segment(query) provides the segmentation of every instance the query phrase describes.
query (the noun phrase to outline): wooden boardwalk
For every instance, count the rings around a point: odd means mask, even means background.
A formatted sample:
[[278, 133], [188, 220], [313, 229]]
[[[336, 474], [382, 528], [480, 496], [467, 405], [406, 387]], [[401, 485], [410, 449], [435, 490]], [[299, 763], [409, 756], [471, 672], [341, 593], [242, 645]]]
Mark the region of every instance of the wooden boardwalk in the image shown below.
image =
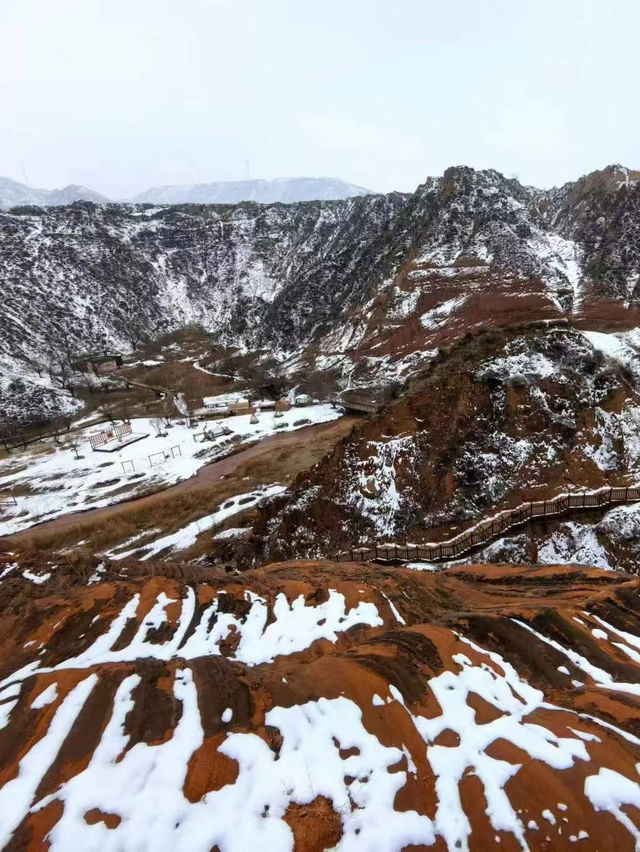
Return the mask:
[[329, 398], [331, 403], [342, 407], [351, 412], [369, 414], [376, 414], [380, 412], [385, 404], [363, 396], [344, 397], [339, 395], [334, 395]]
[[513, 509], [506, 509], [491, 517], [483, 520], [454, 537], [443, 542], [411, 545], [375, 544], [370, 547], [359, 547], [340, 552], [333, 557], [336, 561], [372, 561], [390, 563], [417, 562], [437, 562], [455, 559], [496, 538], [512, 528], [540, 518], [560, 515], [572, 512], [640, 501], [640, 486], [626, 487], [606, 487], [595, 491], [560, 495], [550, 500], [524, 503]]

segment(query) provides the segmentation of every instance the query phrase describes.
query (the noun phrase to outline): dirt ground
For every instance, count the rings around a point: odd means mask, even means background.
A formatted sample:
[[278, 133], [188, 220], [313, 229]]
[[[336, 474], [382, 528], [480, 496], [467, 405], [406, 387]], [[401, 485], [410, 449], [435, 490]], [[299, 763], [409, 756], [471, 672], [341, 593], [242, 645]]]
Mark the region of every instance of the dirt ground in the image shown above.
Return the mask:
[[[282, 818], [290, 828], [296, 849], [312, 852], [337, 844], [356, 819], [363, 832], [396, 826], [398, 842], [384, 848], [433, 849], [521, 849], [632, 850], [640, 819], [636, 765], [640, 759], [639, 661], [631, 646], [640, 635], [639, 580], [617, 573], [555, 565], [542, 568], [473, 566], [432, 573], [370, 565], [310, 561], [273, 565], [232, 578], [214, 578], [209, 571], [189, 581], [161, 576], [127, 579], [110, 576], [102, 583], [57, 589], [54, 578], [39, 586], [27, 581], [15, 566], [0, 587], [0, 675], [13, 685], [8, 724], [0, 732], [0, 788], [19, 776], [34, 789], [10, 813], [11, 837], [5, 849], [45, 849], [47, 833], [65, 816], [86, 836], [86, 826], [102, 821], [114, 847], [127, 848], [128, 812], [137, 815], [152, 790], [159, 816], [148, 824], [148, 833], [173, 831], [205, 802], [208, 810], [198, 829], [211, 832], [225, 820], [216, 792], [238, 793], [249, 770], [252, 788], [268, 790], [273, 773], [285, 773], [255, 814], [247, 794], [241, 806], [256, 824]], [[282, 608], [282, 598], [312, 614], [334, 594], [340, 595], [345, 614], [365, 605], [375, 607], [376, 620], [337, 628], [332, 638], [312, 638], [330, 611], [317, 610], [306, 641], [295, 628], [296, 647], [282, 646], [276, 656], [263, 655], [264, 645], [287, 633], [291, 610]], [[59, 729], [51, 721], [75, 688], [86, 689], [93, 679], [89, 697], [79, 707], [47, 764], [24, 759], [31, 748]], [[121, 754], [105, 752], [106, 727], [123, 699], [116, 697], [133, 677], [135, 684], [120, 735], [124, 738]], [[134, 798], [110, 796], [111, 780], [141, 757], [149, 757]], [[260, 664], [245, 661], [240, 638], [250, 628], [252, 601], [265, 607], [264, 634], [254, 649]], [[436, 827], [436, 837], [417, 846], [401, 843], [403, 820], [416, 824]], [[222, 615], [238, 627], [205, 651], [187, 647], [196, 635], [221, 636]], [[224, 743], [252, 742], [252, 755], [268, 755], [247, 767], [240, 750], [230, 755]], [[81, 777], [99, 748], [103, 782]], [[307, 767], [302, 779], [319, 793], [311, 800], [301, 792], [295, 768], [299, 759]], [[589, 797], [599, 780], [609, 780], [611, 804]], [[178, 798], [181, 818], [165, 826], [159, 815]], [[496, 826], [489, 803], [500, 796], [501, 812], [514, 816]], [[288, 797], [283, 817], [269, 801], [281, 787]], [[446, 829], [470, 833], [469, 843], [444, 840]], [[70, 802], [59, 791], [74, 777], [76, 784]], [[339, 713], [339, 722], [321, 739], [331, 714]], [[33, 703], [45, 690], [54, 691], [50, 702]], [[348, 820], [340, 819], [343, 802], [352, 802]], [[162, 785], [156, 783], [153, 767], [163, 767]], [[52, 799], [43, 809], [31, 806], [50, 794]], [[369, 787], [375, 789], [374, 807], [367, 809]], [[212, 619], [210, 607], [214, 599], [221, 610]], [[259, 829], [244, 848], [255, 848]], [[158, 627], [158, 601], [165, 603]], [[320, 793], [338, 788], [331, 800]], [[129, 618], [116, 622], [127, 605]], [[382, 848], [372, 843], [352, 848]]]
[[[345, 416], [336, 421], [303, 428], [294, 432], [271, 436], [241, 451], [201, 468], [196, 476], [163, 490], [140, 498], [110, 506], [62, 516], [1, 540], [5, 547], [22, 551], [56, 552], [82, 542], [77, 550], [88, 555], [113, 547], [146, 529], [159, 529], [162, 533], [171, 532], [213, 511], [229, 497], [254, 490], [260, 485], [278, 483], [287, 485], [302, 471], [311, 467], [329, 452], [339, 440], [349, 434], [358, 418]], [[206, 552], [211, 536], [204, 535], [186, 555], [193, 558]], [[246, 522], [251, 510], [232, 517], [233, 526]]]

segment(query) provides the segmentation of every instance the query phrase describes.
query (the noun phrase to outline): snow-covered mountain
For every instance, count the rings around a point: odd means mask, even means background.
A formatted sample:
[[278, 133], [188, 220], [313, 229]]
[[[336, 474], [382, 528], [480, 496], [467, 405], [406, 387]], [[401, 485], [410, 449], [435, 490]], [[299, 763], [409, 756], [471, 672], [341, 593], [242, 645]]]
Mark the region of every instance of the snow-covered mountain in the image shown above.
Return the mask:
[[208, 204], [234, 204], [246, 201], [252, 201], [265, 204], [278, 203], [291, 203], [318, 200], [338, 200], [363, 195], [371, 194], [370, 190], [346, 182], [339, 179], [326, 177], [314, 178], [285, 178], [269, 180], [247, 180], [153, 187], [135, 196], [132, 201], [140, 203], [177, 204], [189, 203]]
[[528, 188], [495, 172], [456, 167], [420, 186], [413, 194], [368, 195], [341, 200], [286, 204], [192, 205], [160, 207], [82, 203], [43, 210], [24, 210], [0, 215], [0, 273], [4, 298], [0, 307], [0, 355], [5, 383], [19, 363], [28, 370], [47, 359], [106, 346], [124, 349], [194, 322], [217, 334], [219, 342], [249, 351], [266, 350], [292, 372], [303, 365], [331, 371], [355, 384], [401, 382], [420, 369], [440, 346], [480, 325], [509, 325], [515, 321], [567, 317], [601, 323], [640, 323], [640, 187], [636, 174], [615, 166], [549, 192]]
[[106, 203], [108, 199], [95, 191], [83, 186], [72, 184], [59, 189], [50, 190], [35, 188], [5, 177], [0, 177], [0, 209], [9, 209], [16, 206], [57, 206], [66, 205], [79, 201], [88, 201], [98, 204]]
[[[131, 199], [132, 203], [175, 204], [235, 204], [252, 201], [263, 204], [282, 203], [286, 204], [316, 200], [337, 200], [371, 194], [370, 190], [338, 179], [325, 177], [308, 178], [286, 178], [270, 180], [253, 180], [231, 181], [184, 185], [169, 185], [150, 188]], [[59, 189], [49, 190], [32, 187], [5, 177], [0, 177], [0, 209], [7, 210], [16, 206], [59, 206], [71, 204], [77, 201], [88, 201], [98, 204], [108, 203], [109, 199], [92, 189], [74, 184]]]

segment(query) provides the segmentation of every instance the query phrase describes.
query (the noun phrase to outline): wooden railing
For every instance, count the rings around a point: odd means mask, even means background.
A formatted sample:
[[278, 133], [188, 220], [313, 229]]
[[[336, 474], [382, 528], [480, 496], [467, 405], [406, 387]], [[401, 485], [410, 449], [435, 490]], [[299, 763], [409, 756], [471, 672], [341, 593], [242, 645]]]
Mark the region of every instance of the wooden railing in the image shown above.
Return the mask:
[[331, 403], [338, 405], [350, 411], [372, 414], [377, 414], [383, 408], [383, 404], [367, 398], [360, 397], [344, 398], [339, 395], [334, 395], [329, 398]]
[[559, 515], [570, 512], [636, 501], [640, 500], [640, 486], [625, 487], [606, 487], [595, 491], [559, 495], [551, 500], [524, 503], [515, 508], [504, 510], [489, 518], [484, 519], [456, 536], [443, 542], [406, 545], [388, 544], [375, 544], [369, 547], [359, 547], [340, 552], [332, 558], [338, 561], [421, 562], [434, 562], [454, 559], [481, 545], [486, 543], [512, 528], [534, 519]]
[[115, 424], [110, 428], [88, 437], [93, 451], [114, 438], [121, 438], [132, 433], [132, 427], [129, 421], [121, 424]]

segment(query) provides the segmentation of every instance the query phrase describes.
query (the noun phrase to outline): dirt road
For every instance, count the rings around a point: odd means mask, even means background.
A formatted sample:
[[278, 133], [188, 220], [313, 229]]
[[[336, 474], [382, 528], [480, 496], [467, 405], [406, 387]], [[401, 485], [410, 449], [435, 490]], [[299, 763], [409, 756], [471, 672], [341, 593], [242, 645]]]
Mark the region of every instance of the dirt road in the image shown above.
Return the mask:
[[200, 468], [196, 475], [155, 493], [124, 501], [108, 506], [69, 514], [38, 524], [20, 532], [0, 539], [4, 543], [11, 545], [41, 535], [45, 536], [66, 530], [78, 523], [92, 523], [112, 519], [128, 507], [135, 505], [139, 508], [166, 501], [168, 497], [206, 490], [223, 477], [228, 477], [249, 462], [289, 447], [296, 448], [313, 442], [321, 438], [333, 438], [337, 441], [348, 433], [358, 418], [349, 416], [344, 416], [339, 419], [331, 422], [308, 426], [298, 430], [270, 436], [248, 447], [222, 459]]

